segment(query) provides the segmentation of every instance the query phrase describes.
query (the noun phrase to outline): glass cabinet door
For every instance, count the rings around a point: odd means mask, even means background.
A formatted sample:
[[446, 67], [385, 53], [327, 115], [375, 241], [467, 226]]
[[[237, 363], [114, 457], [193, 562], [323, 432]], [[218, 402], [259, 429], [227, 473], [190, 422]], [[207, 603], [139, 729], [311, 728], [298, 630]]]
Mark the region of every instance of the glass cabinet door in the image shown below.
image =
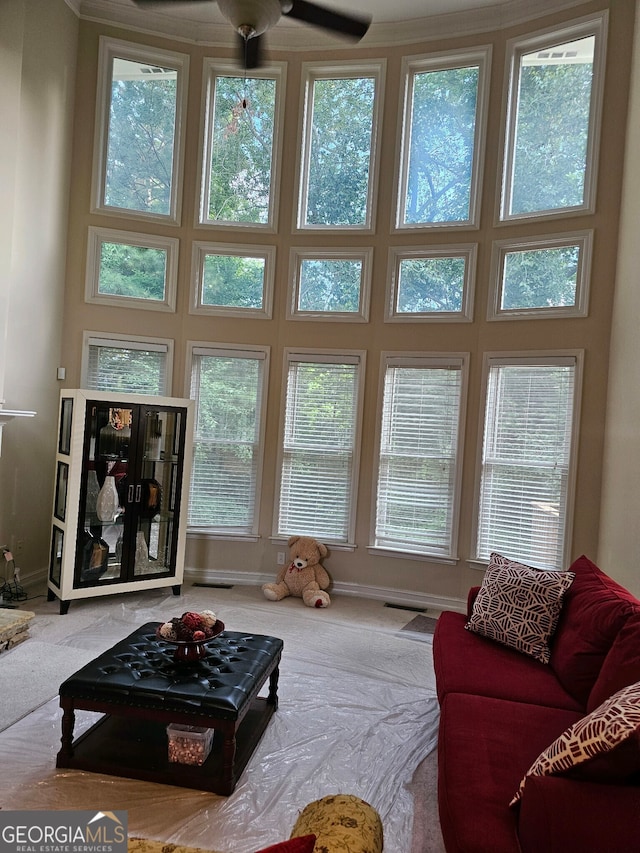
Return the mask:
[[132, 494], [135, 523], [133, 577], [174, 572], [177, 543], [177, 499], [182, 471], [182, 466], [180, 449], [184, 439], [184, 417], [181, 411], [173, 409], [160, 409], [141, 406], [141, 438], [139, 475]]
[[125, 536], [126, 498], [129, 473], [133, 423], [133, 409], [120, 407], [100, 402], [89, 402], [87, 411], [81, 481], [78, 537], [74, 581], [75, 587], [117, 582], [125, 578], [122, 558]]

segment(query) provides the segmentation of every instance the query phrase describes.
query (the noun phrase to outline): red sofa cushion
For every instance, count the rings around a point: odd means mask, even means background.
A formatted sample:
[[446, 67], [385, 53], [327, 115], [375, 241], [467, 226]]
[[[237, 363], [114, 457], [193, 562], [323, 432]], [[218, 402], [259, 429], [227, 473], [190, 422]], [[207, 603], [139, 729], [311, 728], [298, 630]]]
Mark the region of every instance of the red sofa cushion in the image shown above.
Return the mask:
[[597, 679], [590, 693], [587, 704], [587, 711], [590, 712], [623, 687], [640, 681], [640, 615], [633, 615], [628, 618], [614, 641], [610, 650], [605, 659]]
[[585, 708], [605, 659], [617, 636], [630, 616], [640, 614], [640, 601], [602, 571], [583, 554], [568, 569], [575, 574], [575, 578], [565, 597], [563, 609], [552, 645], [550, 665], [565, 689]]
[[286, 841], [280, 842], [258, 851], [258, 853], [313, 853], [317, 836], [313, 835], [300, 836], [292, 838]]
[[582, 711], [582, 706], [565, 691], [551, 668], [528, 656], [464, 629], [466, 618], [463, 614], [446, 611], [439, 616], [434, 635], [433, 652], [438, 698], [441, 703], [446, 693], [466, 693], [534, 704], [543, 703], [548, 706]]
[[601, 853], [626, 853], [640, 849], [640, 787], [574, 782], [561, 777], [531, 777], [521, 804], [518, 826], [521, 853], [587, 853], [592, 850]]
[[520, 850], [517, 837], [518, 809], [509, 809], [508, 805], [523, 775], [543, 749], [582, 715], [578, 712], [465, 694], [448, 693], [442, 703], [438, 747], [438, 795], [441, 826], [446, 849], [450, 853], [461, 851], [468, 853], [515, 853]]

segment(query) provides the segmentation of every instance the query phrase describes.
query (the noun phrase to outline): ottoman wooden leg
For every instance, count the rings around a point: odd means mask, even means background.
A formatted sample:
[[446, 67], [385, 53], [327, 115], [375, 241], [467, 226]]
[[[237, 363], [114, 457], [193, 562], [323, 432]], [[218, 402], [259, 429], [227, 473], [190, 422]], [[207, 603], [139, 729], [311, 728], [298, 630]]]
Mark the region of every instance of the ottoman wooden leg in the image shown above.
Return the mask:
[[72, 700], [65, 698], [61, 700], [61, 706], [63, 709], [61, 742], [61, 748], [57, 756], [56, 767], [65, 767], [69, 766], [68, 761], [72, 758], [73, 752], [72, 744], [75, 721], [75, 714]]
[[235, 731], [224, 734], [224, 738], [222, 754], [223, 761], [222, 764], [222, 786], [225, 794], [231, 794], [235, 786], [235, 766], [236, 742]]

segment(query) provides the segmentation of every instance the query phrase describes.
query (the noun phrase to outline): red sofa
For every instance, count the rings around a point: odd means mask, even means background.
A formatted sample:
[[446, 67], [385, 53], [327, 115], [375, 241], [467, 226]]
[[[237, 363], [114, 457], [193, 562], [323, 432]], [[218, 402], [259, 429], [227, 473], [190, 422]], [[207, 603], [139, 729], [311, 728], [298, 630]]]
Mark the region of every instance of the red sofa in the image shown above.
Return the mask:
[[606, 763], [587, 781], [577, 773], [528, 777], [520, 805], [509, 805], [524, 775], [541, 752], [565, 730], [621, 688], [640, 681], [640, 602], [583, 555], [569, 568], [576, 576], [564, 599], [561, 615], [552, 641], [549, 665], [470, 631], [464, 629], [479, 587], [470, 590], [468, 615], [443, 611], [436, 625], [433, 648], [438, 697], [441, 709], [438, 748], [438, 802], [443, 837], [447, 853], [626, 853], [640, 849], [640, 773], [620, 783]]

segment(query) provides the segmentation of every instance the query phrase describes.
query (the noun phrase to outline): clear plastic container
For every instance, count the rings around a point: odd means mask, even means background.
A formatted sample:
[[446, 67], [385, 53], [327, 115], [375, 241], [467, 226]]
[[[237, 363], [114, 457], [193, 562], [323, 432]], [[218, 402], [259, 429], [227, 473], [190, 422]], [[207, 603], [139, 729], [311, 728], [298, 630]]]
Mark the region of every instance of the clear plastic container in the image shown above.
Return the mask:
[[213, 743], [214, 729], [173, 723], [167, 726], [168, 744], [168, 762], [192, 765], [202, 765], [206, 760], [211, 750]]

